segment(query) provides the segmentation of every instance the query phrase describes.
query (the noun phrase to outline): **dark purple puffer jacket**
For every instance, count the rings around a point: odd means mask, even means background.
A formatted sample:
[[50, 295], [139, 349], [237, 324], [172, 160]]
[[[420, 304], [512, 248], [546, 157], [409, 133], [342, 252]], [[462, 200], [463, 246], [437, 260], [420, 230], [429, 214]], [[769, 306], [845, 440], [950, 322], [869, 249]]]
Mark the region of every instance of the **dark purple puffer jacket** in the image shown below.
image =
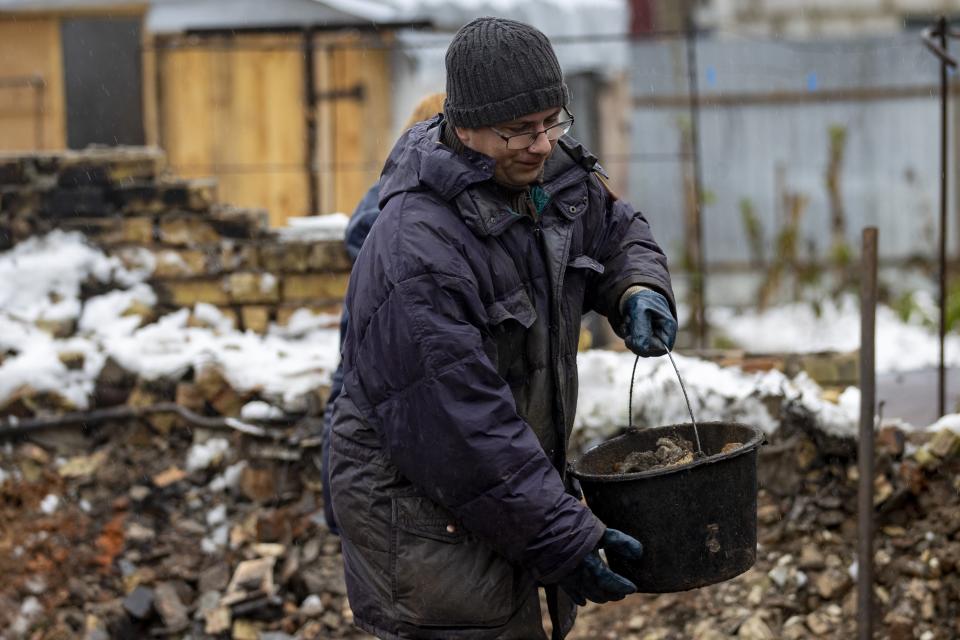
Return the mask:
[[577, 395], [576, 357], [582, 312], [594, 308], [620, 329], [619, 297], [632, 284], [646, 285], [673, 300], [666, 260], [642, 215], [611, 195], [594, 173], [597, 160], [570, 138], [563, 138], [547, 162], [542, 186], [550, 198], [538, 221], [510, 210], [502, 191], [492, 182], [493, 160], [471, 150], [459, 155], [439, 142], [444, 119], [440, 116], [411, 128], [393, 149], [380, 180], [381, 213], [353, 268], [346, 304], [351, 317], [343, 350], [344, 392], [335, 404], [330, 463], [333, 504], [341, 529], [349, 600], [358, 626], [385, 638], [504, 638], [536, 584], [556, 583], [596, 546], [604, 527], [583, 504], [564, 489], [565, 449], [573, 424]]

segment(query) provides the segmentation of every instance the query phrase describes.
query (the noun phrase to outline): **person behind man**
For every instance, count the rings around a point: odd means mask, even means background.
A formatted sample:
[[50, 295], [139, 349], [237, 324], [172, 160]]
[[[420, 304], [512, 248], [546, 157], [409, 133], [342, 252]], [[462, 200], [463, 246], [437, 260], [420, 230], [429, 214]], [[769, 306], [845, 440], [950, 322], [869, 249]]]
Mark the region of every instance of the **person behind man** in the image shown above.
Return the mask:
[[[351, 261], [355, 261], [364, 242], [380, 212], [378, 201], [379, 197], [380, 183], [378, 178], [368, 190], [355, 209], [346, 228], [344, 240], [346, 249]], [[341, 362], [331, 378], [331, 386], [324, 414], [321, 456], [321, 480], [326, 524], [332, 533], [339, 534], [332, 506], [329, 487], [329, 445], [333, 403], [342, 391], [343, 368]], [[433, 93], [425, 96], [418, 102], [403, 129], [405, 131], [417, 123], [428, 119], [442, 111], [445, 93]], [[341, 350], [349, 316], [345, 309], [341, 316], [340, 333]]]
[[605, 315], [630, 349], [643, 356], [661, 355], [673, 346], [677, 325], [667, 260], [653, 238], [646, 219], [604, 187], [597, 159], [566, 134], [573, 122], [561, 69], [548, 38], [530, 25], [498, 18], [479, 18], [459, 29], [446, 52], [447, 96], [443, 113], [410, 129], [391, 151], [380, 180], [380, 215], [356, 261], [345, 302], [350, 315], [343, 351], [344, 390], [334, 405], [330, 460], [333, 506], [340, 529], [348, 596], [357, 626], [382, 638], [545, 638], [537, 587], [545, 587], [555, 639], [564, 637], [573, 625], [577, 604], [618, 600], [635, 591], [633, 583], [607, 568], [598, 550], [638, 560], [643, 546], [625, 533], [606, 528], [572, 492], [566, 477], [566, 452], [577, 401], [577, 346], [582, 312], [591, 308]]

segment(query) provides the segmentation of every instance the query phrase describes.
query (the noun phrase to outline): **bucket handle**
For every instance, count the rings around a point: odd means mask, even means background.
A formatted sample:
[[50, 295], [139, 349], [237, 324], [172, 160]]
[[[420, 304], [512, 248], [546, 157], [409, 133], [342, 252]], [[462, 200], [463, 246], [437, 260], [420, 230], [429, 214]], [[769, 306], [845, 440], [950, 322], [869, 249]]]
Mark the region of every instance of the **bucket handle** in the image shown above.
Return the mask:
[[[697, 424], [693, 413], [691, 404], [681, 375], [670, 350], [667, 345], [655, 337], [654, 339], [658, 340], [665, 350], [668, 357], [676, 373], [678, 380], [692, 423], [696, 442], [697, 450], [700, 456], [704, 456], [699, 436]], [[629, 391], [628, 410], [628, 428], [632, 428], [632, 403], [634, 384], [636, 371], [640, 356], [637, 354], [632, 371]]]

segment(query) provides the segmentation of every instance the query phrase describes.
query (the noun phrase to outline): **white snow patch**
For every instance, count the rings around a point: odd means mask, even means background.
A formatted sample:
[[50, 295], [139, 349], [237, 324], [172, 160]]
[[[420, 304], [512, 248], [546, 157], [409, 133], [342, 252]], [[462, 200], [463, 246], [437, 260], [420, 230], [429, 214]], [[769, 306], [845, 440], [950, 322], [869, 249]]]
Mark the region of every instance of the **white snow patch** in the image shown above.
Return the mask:
[[276, 277], [270, 273], [265, 273], [261, 275], [260, 284], [260, 292], [267, 294], [276, 289], [278, 282]]
[[27, 633], [34, 622], [43, 611], [43, 608], [39, 600], [34, 596], [28, 596], [22, 603], [17, 617], [12, 626], [13, 633], [18, 636], [23, 636]]
[[[853, 296], [847, 296], [837, 303], [828, 300], [822, 303], [818, 315], [810, 303], [797, 303], [774, 307], [762, 312], [716, 307], [709, 310], [710, 322], [743, 348], [755, 352], [785, 352], [852, 351], [858, 349], [860, 344], [860, 313], [858, 300]], [[878, 306], [876, 322], [876, 366], [879, 373], [910, 370], [937, 365], [939, 358], [937, 333], [923, 324], [921, 318], [913, 317], [905, 324], [890, 307]], [[960, 335], [948, 335], [945, 346], [947, 366], [960, 366]]]
[[341, 240], [345, 237], [346, 228], [350, 218], [344, 213], [339, 212], [316, 216], [304, 216], [287, 218], [285, 227], [281, 227], [276, 230], [281, 240], [298, 242], [332, 240]]
[[206, 515], [206, 521], [208, 526], [215, 527], [225, 522], [227, 517], [227, 508], [225, 504], [221, 504], [210, 510]]
[[260, 395], [292, 412], [305, 409], [307, 395], [315, 389], [328, 383], [338, 361], [339, 338], [337, 329], [312, 330], [296, 341], [273, 334], [262, 336], [249, 332], [232, 332], [220, 334], [209, 329], [187, 326], [190, 311], [182, 309], [136, 331], [131, 336], [121, 336], [105, 345], [106, 350], [124, 367], [148, 379], [182, 376], [190, 366], [196, 368], [208, 364], [217, 364], [222, 368], [229, 383], [239, 391], [258, 391]]
[[229, 540], [229, 523], [224, 523], [216, 528], [209, 536], [204, 537], [201, 541], [201, 548], [206, 554], [214, 553], [226, 547]]
[[87, 243], [81, 233], [54, 231], [45, 236], [29, 238], [0, 256], [0, 314], [23, 321], [34, 322], [39, 320], [56, 321], [75, 320], [80, 314], [79, 292], [81, 284], [90, 279], [105, 283], [122, 280], [131, 283], [137, 280], [137, 276], [127, 270], [117, 258], [109, 257]]
[[79, 330], [106, 338], [117, 335], [130, 335], [143, 321], [138, 315], [125, 315], [133, 305], [138, 303], [152, 308], [157, 302], [156, 294], [148, 285], [140, 283], [126, 290], [118, 289], [90, 299], [85, 303], [78, 325]]
[[949, 429], [960, 436], [960, 414], [947, 414], [928, 427], [926, 429], [935, 433], [944, 429]]
[[244, 405], [241, 409], [241, 419], [246, 420], [260, 420], [279, 419], [283, 418], [285, 414], [281, 409], [262, 401], [253, 401]]
[[302, 338], [314, 331], [321, 330], [338, 329], [340, 320], [340, 314], [316, 313], [304, 307], [295, 311], [290, 317], [285, 325], [271, 324], [268, 330], [269, 335], [291, 339]]
[[[8, 399], [22, 387], [28, 387], [38, 392], [54, 392], [79, 408], [85, 408], [93, 388], [94, 379], [104, 360], [94, 345], [78, 337], [60, 341], [31, 325], [17, 323], [0, 313], [0, 343], [14, 355], [7, 357], [0, 365], [0, 401]], [[60, 352], [77, 351], [84, 354], [84, 367], [80, 370], [70, 370], [60, 359]]]
[[208, 440], [202, 443], [196, 443], [191, 446], [187, 454], [186, 467], [188, 471], [194, 471], [207, 468], [222, 456], [230, 447], [229, 442], [224, 438], [216, 437]]
[[205, 324], [217, 334], [224, 334], [233, 331], [235, 327], [233, 319], [225, 315], [219, 308], [214, 305], [206, 303], [197, 303], [194, 307], [193, 314], [194, 318]]
[[214, 492], [219, 492], [236, 489], [239, 485], [241, 476], [243, 471], [247, 465], [246, 461], [240, 461], [228, 467], [220, 474], [215, 477], [209, 486], [210, 490]]
[[60, 498], [53, 494], [47, 494], [41, 502], [40, 504], [40, 508], [43, 513], [49, 515], [56, 511], [60, 502]]

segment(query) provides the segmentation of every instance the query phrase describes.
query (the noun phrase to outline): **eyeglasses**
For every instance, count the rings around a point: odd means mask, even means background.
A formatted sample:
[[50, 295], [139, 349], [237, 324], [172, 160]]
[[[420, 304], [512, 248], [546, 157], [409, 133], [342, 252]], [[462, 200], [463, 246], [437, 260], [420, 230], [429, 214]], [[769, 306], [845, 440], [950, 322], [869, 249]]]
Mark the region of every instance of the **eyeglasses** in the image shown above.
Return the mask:
[[539, 131], [529, 131], [516, 134], [506, 134], [491, 126], [490, 129], [502, 139], [506, 142], [507, 149], [514, 150], [520, 150], [527, 149], [535, 144], [541, 134], [545, 134], [548, 140], [553, 141], [568, 133], [574, 122], [574, 116], [564, 107], [562, 120]]

